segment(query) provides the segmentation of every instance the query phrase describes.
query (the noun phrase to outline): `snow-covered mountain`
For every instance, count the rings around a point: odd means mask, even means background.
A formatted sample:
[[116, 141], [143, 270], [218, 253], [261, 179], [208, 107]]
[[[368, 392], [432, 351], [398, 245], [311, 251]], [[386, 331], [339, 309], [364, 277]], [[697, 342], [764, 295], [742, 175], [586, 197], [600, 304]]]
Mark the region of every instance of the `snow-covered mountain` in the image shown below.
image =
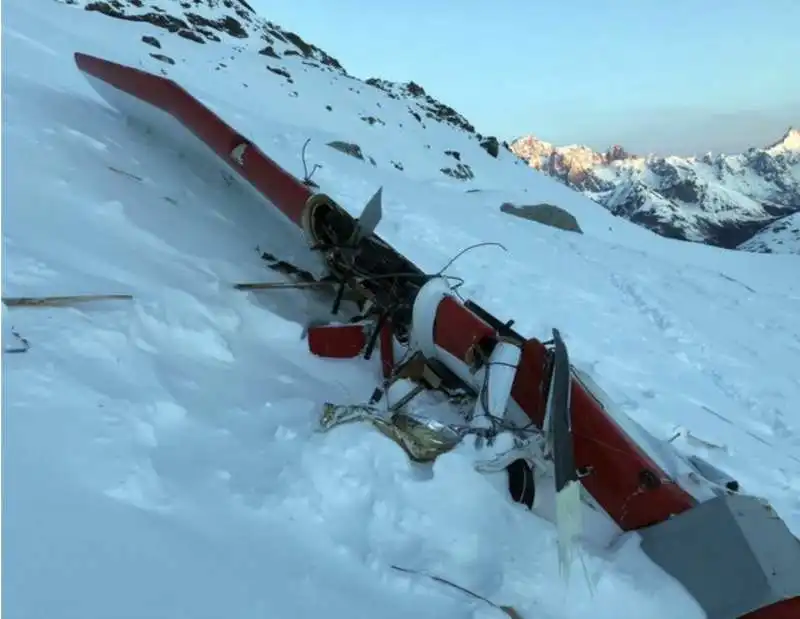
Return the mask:
[[618, 145], [605, 152], [596, 152], [585, 146], [576, 145], [557, 147], [531, 136], [521, 137], [513, 142], [511, 149], [533, 167], [579, 191], [608, 208], [613, 213], [642, 225], [664, 236], [749, 251], [800, 253], [800, 239], [794, 214], [800, 211], [800, 131], [790, 128], [780, 140], [764, 148], [753, 148], [739, 155], [707, 154], [701, 157], [668, 157], [631, 155]]
[[[437, 132], [425, 132], [429, 126], [458, 130], [492, 157], [498, 157], [501, 145], [495, 137], [480, 135], [469, 121], [449, 106], [428, 95], [423, 87], [413, 82], [397, 83], [378, 78], [360, 79], [351, 76], [334, 57], [299, 36], [257, 15], [245, 0], [195, 0], [191, 2], [175, 0], [113, 0], [108, 2], [91, 0], [54, 0], [122, 20], [145, 23], [156, 27], [151, 34], [141, 37], [141, 66], [169, 76], [171, 66], [195, 62], [191, 54], [175, 55], [169, 43], [177, 37], [203, 45], [223, 42], [230, 47], [219, 51], [218, 58], [208, 70], [225, 72], [229, 68], [227, 54], [254, 51], [263, 56], [263, 68], [271, 73], [269, 77], [279, 85], [283, 96], [298, 98], [302, 92], [295, 85], [300, 73], [323, 71], [328, 73], [329, 101], [324, 91], [317, 93], [318, 99], [312, 103], [330, 112], [331, 124], [341, 124], [341, 112], [331, 105], [341, 89], [346, 89], [352, 98], [364, 101], [355, 116], [347, 119], [347, 123], [365, 123], [375, 128], [374, 135], [384, 137], [387, 132], [416, 140], [430, 151]], [[460, 151], [450, 148], [436, 152], [440, 165], [433, 172], [462, 180], [472, 180], [474, 176], [469, 161], [462, 160]], [[380, 162], [368, 150], [351, 148], [354, 156], [363, 157], [373, 165], [390, 165], [403, 171], [406, 164], [396, 158]], [[387, 124], [380, 109], [388, 103], [393, 112], [400, 107], [403, 111], [394, 125], [382, 131]], [[294, 120], [298, 122], [304, 101], [299, 104]], [[375, 89], [387, 96], [376, 96]], [[242, 83], [241, 87], [248, 88], [250, 84]], [[506, 152], [509, 144], [503, 143]]]
[[748, 240], [737, 247], [742, 250], [766, 253], [782, 252], [793, 253], [800, 253], [800, 212], [779, 218], [758, 232]]
[[[243, 1], [3, 0], [3, 296], [123, 293], [131, 298], [73, 307], [3, 308], [3, 341], [3, 360], [3, 611], [8, 618], [89, 619], [167, 617], [262, 619], [266, 617], [432, 619], [505, 617], [500, 610], [421, 574], [439, 576], [532, 619], [701, 619], [697, 603], [643, 554], [635, 537], [615, 536], [613, 543], [586, 535], [580, 546], [591, 587], [577, 574], [566, 584], [559, 574], [556, 529], [537, 504], [532, 512], [509, 499], [506, 482], [474, 470], [474, 446], [464, 443], [429, 467], [412, 465], [399, 447], [369, 427], [354, 423], [324, 434], [316, 431], [323, 403], [362, 403], [382, 381], [378, 359], [334, 360], [311, 356], [303, 329], [331, 311], [313, 295], [296, 290], [242, 293], [231, 283], [279, 279], [260, 257], [263, 250], [302, 267], [310, 258], [304, 238], [203, 153], [185, 149], [109, 107], [74, 66], [76, 50], [171, 77], [296, 176], [307, 174], [345, 208], [355, 212], [382, 186], [385, 212], [377, 233], [429, 272], [437, 272], [464, 248], [494, 240], [504, 245], [466, 251], [447, 270], [465, 282], [459, 290], [525, 334], [546, 340], [556, 325], [566, 340], [573, 363], [604, 388], [626, 413], [655, 436], [732, 474], [747, 492], [766, 498], [795, 534], [800, 534], [800, 421], [797, 417], [800, 357], [798, 256], [738, 253], [664, 238], [612, 214], [574, 190], [535, 171], [416, 85], [354, 79], [327, 53], [255, 15]], [[519, 219], [538, 204], [565, 210], [580, 224], [566, 230]]]

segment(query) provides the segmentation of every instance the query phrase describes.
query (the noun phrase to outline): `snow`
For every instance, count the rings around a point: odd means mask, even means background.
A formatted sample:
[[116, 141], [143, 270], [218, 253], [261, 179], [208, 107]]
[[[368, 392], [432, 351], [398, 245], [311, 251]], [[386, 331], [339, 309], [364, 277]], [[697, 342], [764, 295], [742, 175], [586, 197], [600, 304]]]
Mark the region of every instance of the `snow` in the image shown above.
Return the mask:
[[800, 212], [782, 218], [767, 226], [745, 242], [738, 248], [750, 251], [757, 251], [767, 253], [789, 253], [800, 254]]
[[[326, 311], [314, 297], [295, 291], [247, 294], [231, 290], [231, 282], [271, 279], [254, 248], [260, 247], [293, 262], [310, 261], [298, 233], [222, 173], [213, 160], [143, 130], [107, 106], [73, 65], [72, 52], [82, 51], [169, 75], [202, 99], [294, 173], [302, 174], [301, 147], [309, 137], [308, 160], [322, 165], [313, 178], [353, 213], [382, 185], [385, 215], [377, 232], [425, 269], [437, 270], [462, 248], [477, 241], [501, 241], [509, 251], [487, 248], [466, 253], [447, 272], [467, 279], [462, 291], [525, 333], [545, 339], [554, 325], [561, 329], [573, 360], [645, 429], [739, 478], [744, 490], [767, 498], [796, 535], [800, 533], [800, 322], [800, 256], [726, 251], [657, 237], [502, 154], [492, 159], [464, 132], [427, 118], [424, 128], [408, 114], [408, 103], [341, 74], [308, 66], [298, 57], [264, 58], [254, 46], [198, 45], [143, 23], [124, 22], [48, 0], [5, 0], [3, 26], [3, 190], [4, 296], [130, 292], [133, 301], [100, 301], [70, 308], [3, 309], [4, 343], [11, 343], [11, 326], [32, 345], [28, 353], [3, 355], [4, 609], [10, 619], [29, 617], [349, 617], [437, 617], [502, 617], [500, 611], [429, 579], [392, 570], [392, 564], [441, 576], [531, 618], [700, 617], [694, 601], [651, 563], [628, 537], [609, 547], [586, 538], [583, 551], [594, 592], [576, 575], [566, 585], [559, 577], [554, 525], [509, 500], [495, 476], [478, 474], [461, 448], [440, 458], [430, 471], [410, 464], [401, 449], [367, 426], [351, 425], [322, 434], [315, 430], [323, 402], [363, 403], [379, 381], [378, 363], [311, 357], [302, 336], [304, 324]], [[583, 236], [512, 218], [498, 210], [503, 202], [559, 204], [578, 217]], [[476, 175], [464, 183], [439, 173], [457, 149]], [[377, 165], [353, 159], [324, 145], [333, 139], [357, 142]], [[151, 58], [140, 37], [155, 34], [175, 66]], [[265, 64], [288, 68], [295, 84], [265, 70]], [[378, 115], [386, 125], [364, 123], [364, 114]]]

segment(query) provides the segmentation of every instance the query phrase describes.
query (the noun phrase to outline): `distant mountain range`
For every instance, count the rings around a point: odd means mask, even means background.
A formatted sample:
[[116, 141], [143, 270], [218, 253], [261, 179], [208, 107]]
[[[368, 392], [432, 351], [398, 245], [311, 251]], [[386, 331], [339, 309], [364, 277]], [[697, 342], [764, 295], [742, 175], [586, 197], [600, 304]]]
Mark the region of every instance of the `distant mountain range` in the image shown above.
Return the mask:
[[752, 148], [741, 154], [731, 155], [709, 153], [700, 157], [633, 155], [620, 146], [614, 146], [602, 153], [581, 145], [555, 146], [531, 136], [518, 137], [511, 145], [511, 150], [534, 168], [562, 182], [608, 208], [611, 212], [648, 228], [664, 236], [710, 244], [726, 248], [768, 253], [800, 253], [800, 131], [791, 127], [779, 141], [763, 148]]

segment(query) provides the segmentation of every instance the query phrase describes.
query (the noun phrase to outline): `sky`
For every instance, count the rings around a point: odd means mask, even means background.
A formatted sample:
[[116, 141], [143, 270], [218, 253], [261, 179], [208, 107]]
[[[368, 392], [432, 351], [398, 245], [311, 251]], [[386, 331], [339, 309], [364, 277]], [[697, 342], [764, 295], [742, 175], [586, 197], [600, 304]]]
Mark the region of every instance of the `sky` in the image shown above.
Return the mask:
[[481, 133], [511, 139], [528, 133], [557, 144], [583, 143], [598, 149], [620, 143], [631, 151], [682, 154], [738, 151], [778, 140], [789, 126], [800, 126], [800, 0], [571, 0], [568, 4], [551, 0], [404, 0], [400, 2], [366, 0], [248, 0], [263, 17], [295, 32], [337, 58], [351, 74], [361, 78], [376, 76], [395, 81], [412, 80], [468, 118]]

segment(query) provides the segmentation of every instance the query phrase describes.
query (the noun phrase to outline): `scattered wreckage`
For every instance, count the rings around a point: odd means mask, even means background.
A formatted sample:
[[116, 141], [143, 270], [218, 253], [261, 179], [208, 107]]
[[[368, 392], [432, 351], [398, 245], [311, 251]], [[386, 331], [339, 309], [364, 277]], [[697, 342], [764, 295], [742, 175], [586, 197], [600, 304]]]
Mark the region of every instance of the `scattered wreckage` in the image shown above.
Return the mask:
[[[266, 208], [274, 209], [302, 230], [311, 250], [324, 262], [328, 275], [320, 279], [295, 268], [295, 283], [238, 285], [242, 290], [298, 285], [331, 290], [333, 323], [308, 327], [308, 344], [313, 353], [329, 357], [370, 359], [378, 352], [384, 380], [367, 405], [326, 404], [320, 421], [323, 430], [351, 421], [367, 421], [399, 444], [414, 461], [429, 462], [470, 438], [489, 455], [475, 465], [486, 472], [507, 474], [511, 498], [532, 508], [545, 483], [553, 484], [553, 503], [562, 567], [568, 568], [580, 534], [584, 506], [602, 514], [619, 535], [637, 536], [647, 556], [689, 590], [710, 619], [787, 619], [800, 616], [800, 543], [767, 503], [742, 493], [738, 483], [700, 458], [683, 456], [669, 442], [657, 439], [620, 411], [591, 378], [570, 364], [566, 346], [556, 328], [548, 342], [524, 336], [471, 300], [462, 301], [450, 277], [426, 273], [375, 234], [382, 212], [380, 189], [355, 219], [308, 178], [296, 178], [179, 85], [169, 79], [78, 52], [74, 60], [95, 90], [115, 109], [146, 124], [155, 135], [188, 148], [210, 150], [242, 182], [260, 196]], [[441, 422], [410, 409], [409, 403], [422, 392], [442, 393], [462, 414], [460, 423]], [[351, 299], [357, 309], [344, 316], [344, 298]]]

